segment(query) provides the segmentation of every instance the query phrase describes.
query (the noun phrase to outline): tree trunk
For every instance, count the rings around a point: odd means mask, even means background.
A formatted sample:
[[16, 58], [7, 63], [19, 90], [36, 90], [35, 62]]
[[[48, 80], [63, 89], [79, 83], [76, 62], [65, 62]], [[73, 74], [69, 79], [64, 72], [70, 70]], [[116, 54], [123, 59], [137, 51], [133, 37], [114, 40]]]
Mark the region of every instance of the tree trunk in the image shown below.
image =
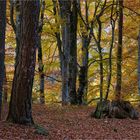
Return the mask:
[[77, 72], [77, 21], [78, 23], [77, 19], [78, 21], [77, 16], [78, 16], [77, 11], [77, 4], [76, 0], [74, 0], [72, 3], [72, 7], [70, 21], [71, 26], [70, 35], [71, 38], [70, 39], [71, 43], [70, 41], [70, 58], [69, 62], [70, 60], [69, 65], [69, 91], [70, 103], [73, 104], [77, 104], [77, 97], [76, 88]]
[[101, 44], [102, 30], [102, 22], [100, 21], [100, 17], [101, 16], [97, 17], [98, 27], [99, 25], [98, 30], [98, 40], [97, 45], [99, 53], [99, 57], [100, 63], [99, 61], [100, 71], [100, 102], [102, 102], [103, 96], [103, 84], [104, 80], [103, 65], [103, 57]]
[[59, 1], [60, 5], [61, 16], [62, 18], [65, 22], [62, 26], [62, 39], [63, 55], [64, 55], [62, 63], [62, 102], [63, 104], [67, 104], [69, 101], [69, 89], [68, 84], [69, 86], [68, 82], [69, 70], [69, 63], [70, 47], [70, 14], [71, 2], [69, 1], [65, 1], [61, 0]]
[[78, 100], [78, 104], [80, 105], [87, 101], [87, 97], [88, 83], [88, 57], [89, 59], [88, 54], [89, 54], [88, 49], [89, 44], [88, 40], [88, 36], [87, 36], [83, 34], [82, 37], [82, 66], [80, 67], [79, 76], [79, 83], [78, 94], [78, 98], [77, 96]]
[[60, 9], [61, 17], [65, 23], [61, 24], [62, 34], [62, 44], [63, 58], [61, 63], [62, 67], [62, 71], [61, 69], [62, 75], [62, 103], [65, 104], [69, 103], [74, 104], [77, 102], [76, 93], [76, 86], [77, 68], [77, 44], [76, 40], [77, 26], [77, 14], [76, 5], [76, 1], [74, 0], [73, 3], [71, 1], [59, 0]]
[[36, 55], [36, 51], [38, 35], [37, 31], [39, 16], [39, 0], [35, 0], [33, 1], [20, 1], [20, 7], [21, 5], [20, 11], [22, 19], [20, 23], [20, 46], [18, 56], [17, 56], [19, 60], [15, 69], [15, 72], [13, 81], [11, 97], [8, 116], [6, 120], [13, 122], [13, 123], [26, 124], [33, 124], [32, 111], [31, 101], [32, 99], [32, 91], [34, 76], [35, 65]]
[[6, 69], [4, 65], [4, 81], [3, 94], [3, 104], [7, 104], [8, 92], [8, 87], [6, 86], [8, 86], [7, 83]]
[[114, 0], [113, 0], [112, 5], [113, 3], [111, 10], [111, 15], [110, 20], [112, 28], [112, 32], [111, 30], [112, 34], [111, 42], [110, 46], [109, 55], [108, 65], [109, 63], [108, 73], [107, 84], [107, 88], [105, 98], [107, 101], [110, 90], [110, 88], [112, 77], [112, 53], [114, 45], [115, 34], [115, 30], [116, 18], [114, 20], [113, 17], [114, 12], [113, 14], [114, 8]]
[[62, 63], [64, 55], [63, 57], [62, 44], [62, 42], [60, 32], [60, 28], [59, 23], [57, 17], [59, 15], [58, 8], [58, 4], [56, 0], [52, 0], [53, 4], [53, 10], [55, 18], [55, 22], [57, 27], [57, 32], [56, 30], [55, 35], [57, 43], [57, 44], [59, 55], [60, 64], [61, 76], [62, 74]]
[[3, 89], [4, 75], [5, 75], [4, 72], [5, 74], [4, 69], [4, 65], [5, 49], [5, 38], [6, 22], [6, 2], [5, 0], [1, 0], [0, 3], [0, 119], [1, 119], [2, 103], [2, 97]]
[[[83, 104], [87, 104], [87, 100], [88, 86], [88, 69], [89, 65], [88, 67], [89, 53], [89, 46], [91, 41], [93, 30], [93, 22], [90, 29], [86, 26], [89, 25], [89, 9], [88, 2], [89, 1], [85, 0], [85, 19], [86, 27], [84, 27], [85, 28], [84, 30], [86, 30], [82, 32], [82, 66], [80, 67], [79, 74], [79, 80], [78, 97], [77, 96], [78, 103], [79, 105]], [[80, 0], [78, 0], [78, 7], [80, 15], [82, 15], [81, 13], [81, 9]], [[84, 25], [80, 25], [81, 29], [83, 30], [83, 26]], [[87, 32], [89, 32], [88, 36], [87, 33]]]
[[40, 84], [40, 102], [41, 104], [45, 104], [44, 88], [44, 72], [43, 71], [44, 67], [42, 57], [42, 52], [41, 39], [41, 35], [39, 35], [38, 44], [39, 42], [38, 51], [38, 57], [39, 69], [38, 67], [39, 72]]
[[118, 3], [119, 1], [119, 15], [118, 28], [119, 32], [118, 30], [118, 41], [117, 56], [117, 77], [116, 90], [115, 92], [116, 96], [116, 100], [120, 100], [121, 98], [121, 93], [122, 77], [122, 49], [123, 33], [123, 0], [119, 0]]
[[43, 0], [41, 4], [41, 10], [40, 8], [41, 14], [39, 23], [38, 32], [38, 57], [39, 69], [38, 67], [39, 72], [40, 84], [40, 102], [41, 104], [45, 104], [45, 100], [44, 89], [44, 67], [43, 63], [42, 50], [41, 36], [44, 22], [44, 17], [45, 5], [45, 1]]
[[138, 43], [138, 93], [140, 96], [140, 28], [139, 30]]

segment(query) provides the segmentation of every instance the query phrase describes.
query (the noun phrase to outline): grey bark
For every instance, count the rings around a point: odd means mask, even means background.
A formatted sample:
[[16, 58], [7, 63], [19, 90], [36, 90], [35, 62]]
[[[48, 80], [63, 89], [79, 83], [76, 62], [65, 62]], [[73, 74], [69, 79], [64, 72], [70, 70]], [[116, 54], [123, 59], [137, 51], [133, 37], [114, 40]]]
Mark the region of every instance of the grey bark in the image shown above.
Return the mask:
[[77, 100], [76, 91], [76, 86], [77, 68], [77, 44], [76, 40], [77, 26], [77, 12], [76, 1], [74, 0], [72, 3], [71, 1], [59, 0], [60, 10], [61, 17], [65, 23], [61, 24], [62, 36], [62, 48], [63, 56], [61, 64], [62, 66], [61, 65], [62, 71], [61, 69], [62, 75], [62, 103], [65, 104], [69, 103], [74, 104], [76, 104]]

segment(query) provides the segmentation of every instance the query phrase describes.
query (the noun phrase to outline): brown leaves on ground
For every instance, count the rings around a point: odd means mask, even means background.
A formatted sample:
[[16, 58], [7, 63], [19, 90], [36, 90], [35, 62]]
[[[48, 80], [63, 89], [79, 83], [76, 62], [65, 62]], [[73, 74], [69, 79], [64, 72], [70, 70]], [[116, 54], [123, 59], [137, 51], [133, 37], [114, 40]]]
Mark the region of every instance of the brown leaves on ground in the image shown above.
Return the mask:
[[82, 139], [80, 140], [107, 139], [111, 140], [114, 139], [139, 139], [140, 137], [140, 120], [134, 120], [126, 119], [122, 120], [116, 119], [102, 119], [100, 120], [94, 119], [90, 117], [90, 113], [93, 111], [93, 107], [72, 107], [68, 106], [66, 107], [54, 106], [50, 106], [34, 105], [33, 110], [33, 114], [35, 122], [48, 130], [49, 134], [48, 136], [44, 136], [40, 135], [34, 133], [35, 129], [32, 127], [8, 123], [4, 122], [0, 122], [0, 139], [5, 140], [25, 140], [29, 139], [36, 140], [70, 140], [72, 139], [77, 140]]

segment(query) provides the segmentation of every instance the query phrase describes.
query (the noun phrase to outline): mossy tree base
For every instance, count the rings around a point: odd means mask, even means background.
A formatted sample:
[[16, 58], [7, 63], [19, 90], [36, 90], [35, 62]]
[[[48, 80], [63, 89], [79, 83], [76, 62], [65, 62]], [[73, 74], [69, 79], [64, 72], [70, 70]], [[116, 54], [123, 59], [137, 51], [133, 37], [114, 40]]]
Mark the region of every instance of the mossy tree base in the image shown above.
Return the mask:
[[33, 133], [37, 134], [47, 136], [49, 135], [48, 131], [43, 127], [39, 125], [35, 124], [34, 126], [35, 128], [35, 132]]
[[130, 102], [126, 101], [114, 101], [110, 102], [109, 100], [105, 100], [101, 102], [99, 102], [98, 101], [97, 106], [95, 111], [93, 113], [92, 111], [91, 117], [93, 117], [99, 119], [109, 117], [107, 118], [111, 118], [126, 119], [124, 118], [138, 119], [139, 115], [139, 114], [134, 108], [131, 104]]

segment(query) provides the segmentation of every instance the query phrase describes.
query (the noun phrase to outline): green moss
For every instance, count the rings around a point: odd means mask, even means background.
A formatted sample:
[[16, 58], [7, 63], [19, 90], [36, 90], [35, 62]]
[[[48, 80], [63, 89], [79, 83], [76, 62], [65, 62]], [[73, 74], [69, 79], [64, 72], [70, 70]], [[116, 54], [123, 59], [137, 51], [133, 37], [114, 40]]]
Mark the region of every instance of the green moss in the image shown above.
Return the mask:
[[48, 136], [49, 133], [48, 132], [44, 127], [37, 124], [35, 124], [34, 128], [35, 126], [35, 132], [33, 133], [41, 135]]

